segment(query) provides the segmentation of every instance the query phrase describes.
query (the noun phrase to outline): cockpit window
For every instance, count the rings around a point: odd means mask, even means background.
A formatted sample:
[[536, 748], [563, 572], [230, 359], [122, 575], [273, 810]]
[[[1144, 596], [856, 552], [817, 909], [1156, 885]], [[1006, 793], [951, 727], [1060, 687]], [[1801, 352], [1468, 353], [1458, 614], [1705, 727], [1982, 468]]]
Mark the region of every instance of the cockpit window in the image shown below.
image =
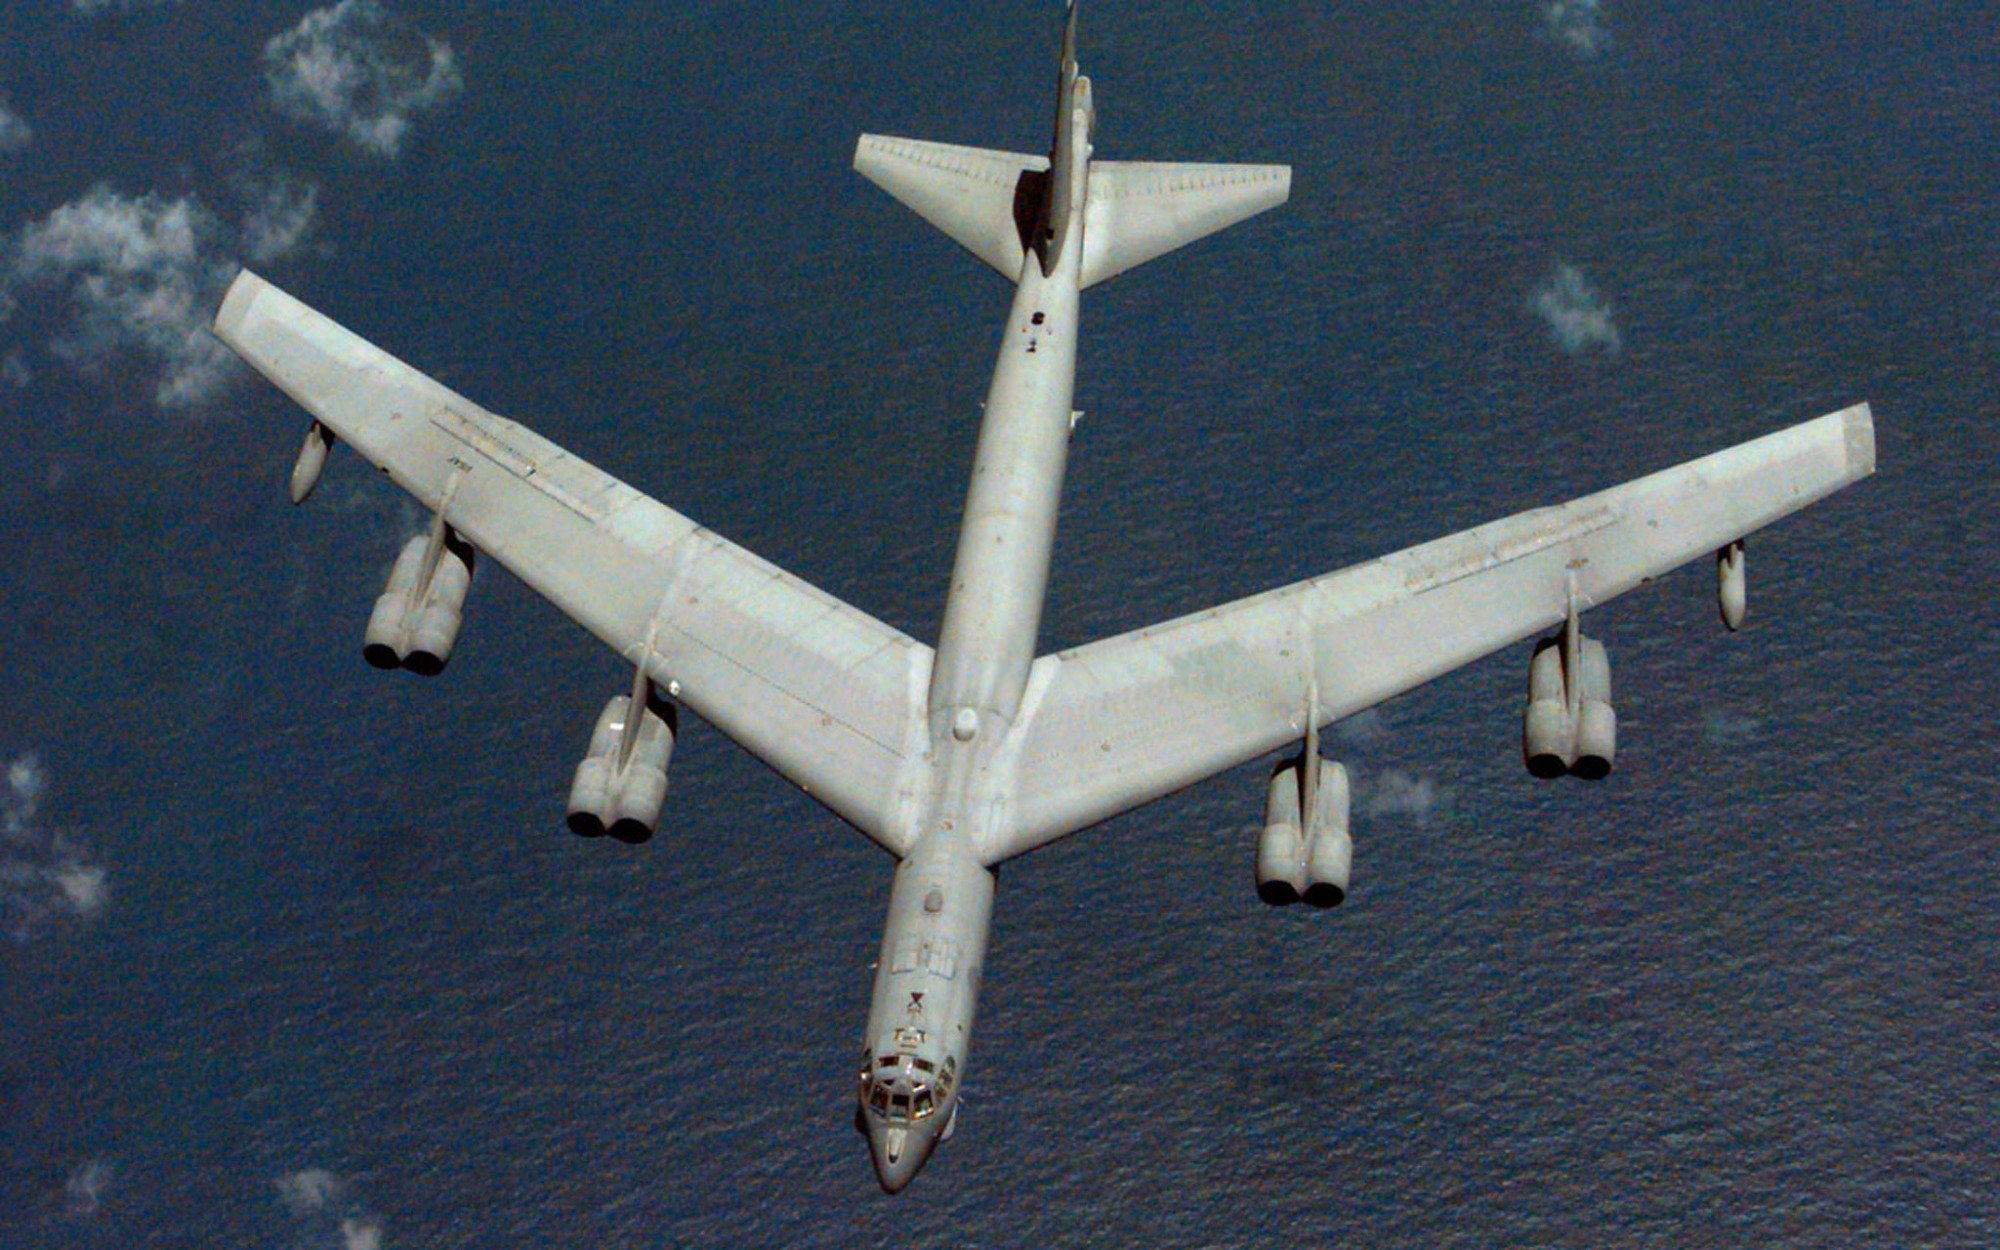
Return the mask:
[[872, 1057], [862, 1076], [865, 1103], [873, 1114], [898, 1123], [924, 1119], [935, 1114], [952, 1095], [956, 1074], [956, 1060], [947, 1054], [940, 1062], [929, 1058], [905, 1053]]

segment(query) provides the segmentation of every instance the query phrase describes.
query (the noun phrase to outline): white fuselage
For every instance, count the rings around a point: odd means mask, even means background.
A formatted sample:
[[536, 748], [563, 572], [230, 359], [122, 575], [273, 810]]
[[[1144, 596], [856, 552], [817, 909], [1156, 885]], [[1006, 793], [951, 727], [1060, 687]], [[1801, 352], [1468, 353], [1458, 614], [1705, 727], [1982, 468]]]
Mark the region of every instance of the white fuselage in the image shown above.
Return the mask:
[[871, 1001], [860, 1113], [884, 1188], [899, 1190], [922, 1165], [954, 1120], [987, 944], [995, 876], [979, 855], [999, 799], [990, 762], [1015, 719], [1036, 651], [1071, 427], [1075, 376], [1084, 198], [1087, 194], [1091, 115], [1089, 83], [1066, 65], [1054, 158], [1065, 174], [1053, 174], [1043, 249], [1029, 248], [1003, 335], [986, 404], [929, 692], [930, 736], [913, 849], [898, 867]]

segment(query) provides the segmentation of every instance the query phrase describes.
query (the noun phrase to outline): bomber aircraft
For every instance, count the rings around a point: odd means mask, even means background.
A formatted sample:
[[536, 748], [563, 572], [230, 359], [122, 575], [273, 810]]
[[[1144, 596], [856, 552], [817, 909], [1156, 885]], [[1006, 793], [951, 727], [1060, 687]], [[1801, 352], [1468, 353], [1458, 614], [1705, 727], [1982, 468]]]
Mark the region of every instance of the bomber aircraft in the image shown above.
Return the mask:
[[483, 409], [246, 271], [235, 279], [215, 319], [216, 334], [314, 417], [290, 482], [295, 503], [311, 493], [334, 441], [346, 442], [432, 511], [432, 524], [401, 551], [366, 628], [364, 656], [375, 665], [434, 675], [451, 656], [477, 557], [501, 564], [633, 663], [633, 686], [604, 705], [569, 794], [567, 825], [578, 833], [643, 843], [659, 825], [681, 706], [692, 710], [889, 852], [897, 861], [856, 1086], [857, 1115], [883, 1189], [901, 1191], [957, 1124], [999, 863], [1262, 756], [1283, 751], [1267, 788], [1254, 877], [1266, 902], [1334, 906], [1346, 896], [1352, 850], [1347, 772], [1319, 754], [1319, 730], [1481, 657], [1553, 629], [1532, 649], [1522, 751], [1532, 774], [1602, 778], [1616, 759], [1616, 725], [1605, 649], [1580, 631], [1583, 612], [1704, 554], [1716, 553], [1721, 618], [1733, 630], [1745, 613], [1743, 537], [1873, 472], [1875, 431], [1865, 402], [1563, 505], [1539, 508], [1323, 576], [1056, 654], [1035, 654], [1070, 434], [1081, 290], [1287, 200], [1289, 167], [1096, 160], [1092, 83], [1077, 70], [1074, 3], [1063, 35], [1054, 137], [1046, 156], [864, 135], [854, 167], [1016, 284], [988, 394], [940, 634], [934, 649], [786, 573], [515, 423]]

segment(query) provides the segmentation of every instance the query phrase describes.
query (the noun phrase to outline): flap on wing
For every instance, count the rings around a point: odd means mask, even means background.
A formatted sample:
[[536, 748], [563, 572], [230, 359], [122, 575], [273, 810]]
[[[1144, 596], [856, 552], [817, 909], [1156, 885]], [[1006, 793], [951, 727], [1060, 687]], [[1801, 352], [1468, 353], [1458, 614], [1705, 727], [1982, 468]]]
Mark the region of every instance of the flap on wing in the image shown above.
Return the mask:
[[1090, 169], [1080, 284], [1084, 289], [1236, 223], [1287, 202], [1292, 170], [1287, 166], [1232, 164], [1094, 161]]
[[493, 415], [246, 271], [234, 282], [216, 319], [215, 332], [258, 370], [430, 509], [442, 506], [455, 530], [632, 662], [643, 662], [662, 685], [674, 683], [680, 701], [895, 854], [907, 851], [901, 790], [905, 763], [922, 752], [930, 649], [699, 526], [515, 422]]
[[1026, 253], [1025, 240], [1032, 236], [1048, 167], [1047, 157], [884, 136], [863, 135], [858, 142], [853, 167], [1011, 281], [1020, 278]]
[[1871, 410], [1863, 404], [1569, 503], [1521, 514], [1357, 566], [1036, 661], [1014, 732], [1015, 801], [1005, 835], [985, 858], [1004, 860], [1302, 738], [1309, 690], [1316, 682], [1322, 723], [1337, 721], [1564, 620], [1572, 575], [1581, 606], [1591, 607], [1768, 524], [1874, 471]]

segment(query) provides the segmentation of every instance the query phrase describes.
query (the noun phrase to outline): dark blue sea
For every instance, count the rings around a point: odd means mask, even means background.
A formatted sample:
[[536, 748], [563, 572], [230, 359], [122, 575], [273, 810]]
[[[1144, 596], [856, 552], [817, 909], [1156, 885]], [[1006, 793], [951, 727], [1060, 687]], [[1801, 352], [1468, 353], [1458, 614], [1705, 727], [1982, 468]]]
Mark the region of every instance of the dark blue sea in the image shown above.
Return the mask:
[[1602, 785], [1531, 780], [1518, 755], [1525, 644], [1400, 698], [1328, 735], [1357, 778], [1353, 897], [1335, 914], [1264, 908], [1251, 888], [1263, 766], [1248, 766], [1005, 867], [960, 1132], [905, 1195], [882, 1195], [852, 1123], [851, 1076], [891, 874], [883, 854], [702, 723], [685, 725], [663, 835], [639, 849], [564, 834], [560, 806], [598, 706], [630, 680], [617, 659], [494, 566], [481, 568], [458, 657], [436, 681], [368, 669], [359, 634], [395, 550], [425, 519], [349, 454], [300, 510], [284, 494], [303, 414], [199, 336], [227, 275], [244, 262], [402, 357], [901, 629], [934, 638], [1007, 286], [848, 168], [864, 130], [1031, 151], [1047, 144], [1061, 6], [1037, 3], [346, 4], [19, 0], [0, 11], [0, 1248], [809, 1247], [1951, 1247], [2000, 1246], [2000, 576], [2000, 61], [1991, 6], [1610, 1], [1214, 6], [1086, 0], [1082, 41], [1103, 158], [1291, 162], [1291, 204], [1087, 293], [1078, 406], [1044, 646], [1072, 646], [1612, 484], [1865, 399], [1875, 406], [1880, 473], [1749, 540], [1751, 622], [1726, 636], [1705, 563], [1591, 614], [1617, 673], [1620, 768]]

